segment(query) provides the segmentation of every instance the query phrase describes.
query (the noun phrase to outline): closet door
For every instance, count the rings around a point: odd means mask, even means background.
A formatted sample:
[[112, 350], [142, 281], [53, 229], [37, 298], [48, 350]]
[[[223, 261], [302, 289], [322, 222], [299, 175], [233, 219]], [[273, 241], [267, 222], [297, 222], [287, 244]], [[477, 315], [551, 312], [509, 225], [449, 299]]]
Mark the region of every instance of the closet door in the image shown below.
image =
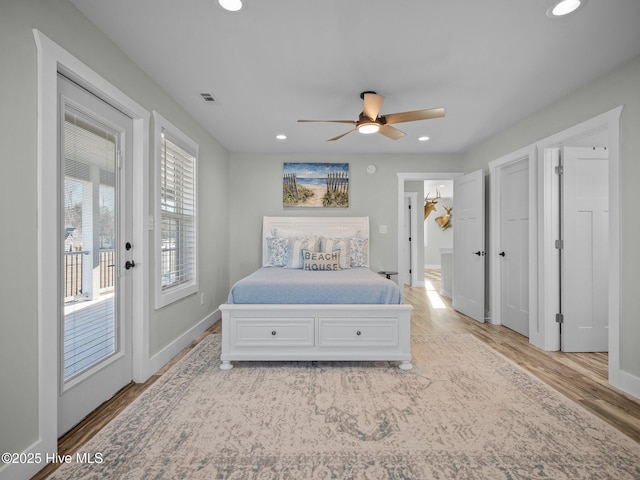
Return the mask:
[[484, 324], [485, 312], [485, 223], [485, 182], [483, 169], [454, 179], [453, 212], [452, 210], [454, 243], [453, 256], [454, 267], [453, 286], [453, 305], [454, 309]]
[[608, 322], [609, 268], [608, 264], [609, 248], [608, 240], [609, 230], [608, 154], [605, 148], [564, 148], [562, 154], [561, 223], [563, 247], [561, 251], [561, 307], [563, 319], [561, 330], [561, 349], [568, 352], [591, 352], [608, 351]]
[[525, 158], [502, 168], [500, 176], [500, 245], [499, 249], [500, 275], [500, 318], [503, 325], [529, 337], [529, 270], [528, 266], [529, 258], [529, 159]]

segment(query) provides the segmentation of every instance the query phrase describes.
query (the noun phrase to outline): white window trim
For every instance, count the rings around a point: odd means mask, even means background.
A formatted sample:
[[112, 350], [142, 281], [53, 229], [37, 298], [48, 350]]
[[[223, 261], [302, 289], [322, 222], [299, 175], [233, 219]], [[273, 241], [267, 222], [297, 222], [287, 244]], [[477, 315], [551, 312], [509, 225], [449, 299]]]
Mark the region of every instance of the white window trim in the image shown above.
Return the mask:
[[[198, 196], [198, 157], [199, 145], [162, 116], [157, 111], [153, 111], [154, 127], [153, 146], [154, 152], [154, 239], [156, 264], [155, 279], [155, 308], [159, 309], [195, 293], [199, 290], [198, 260], [199, 256], [198, 227], [199, 219]], [[161, 263], [161, 245], [162, 227], [161, 192], [160, 184], [161, 180], [161, 170], [160, 165], [162, 152], [161, 147], [161, 138], [162, 133], [175, 144], [191, 155], [196, 158], [195, 175], [195, 211], [194, 240], [195, 244], [194, 277], [192, 281], [181, 285], [163, 290], [162, 286]]]

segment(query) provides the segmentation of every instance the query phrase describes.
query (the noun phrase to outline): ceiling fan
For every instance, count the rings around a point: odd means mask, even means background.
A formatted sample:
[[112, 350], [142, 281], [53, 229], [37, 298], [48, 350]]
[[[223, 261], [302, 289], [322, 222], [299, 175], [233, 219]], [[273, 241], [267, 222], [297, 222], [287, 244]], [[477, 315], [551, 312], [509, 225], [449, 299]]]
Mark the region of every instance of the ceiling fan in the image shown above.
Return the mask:
[[384, 97], [372, 91], [364, 91], [360, 95], [364, 102], [363, 112], [361, 112], [357, 121], [349, 120], [298, 120], [298, 122], [318, 122], [341, 123], [351, 124], [356, 126], [351, 130], [326, 141], [336, 141], [350, 133], [357, 130], [364, 134], [379, 133], [394, 140], [404, 137], [406, 134], [390, 125], [399, 123], [436, 118], [445, 116], [445, 108], [437, 108], [397, 113], [383, 115], [379, 115], [384, 99]]

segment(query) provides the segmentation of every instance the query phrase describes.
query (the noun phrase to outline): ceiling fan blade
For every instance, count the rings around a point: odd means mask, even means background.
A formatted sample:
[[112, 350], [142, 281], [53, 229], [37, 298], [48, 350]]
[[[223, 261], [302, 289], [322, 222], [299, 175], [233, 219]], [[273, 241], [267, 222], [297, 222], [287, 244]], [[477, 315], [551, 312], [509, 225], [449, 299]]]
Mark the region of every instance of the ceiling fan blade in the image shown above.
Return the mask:
[[379, 130], [378, 133], [379, 133], [385, 136], [394, 140], [395, 140], [399, 139], [407, 135], [405, 133], [389, 125], [382, 125]]
[[429, 109], [397, 113], [384, 115], [383, 117], [386, 121], [386, 124], [396, 124], [398, 123], [437, 118], [445, 116], [445, 108], [432, 108], [434, 109]]
[[335, 123], [339, 123], [356, 124], [356, 121], [350, 120], [298, 120], [298, 122], [322, 122]]
[[352, 132], [356, 130], [355, 128], [347, 132], [340, 135], [327, 140], [328, 141], [334, 141], [338, 140], [343, 137]]
[[378, 116], [384, 101], [384, 97], [374, 93], [364, 93], [364, 105], [363, 112], [365, 116], [374, 121], [376, 120]]

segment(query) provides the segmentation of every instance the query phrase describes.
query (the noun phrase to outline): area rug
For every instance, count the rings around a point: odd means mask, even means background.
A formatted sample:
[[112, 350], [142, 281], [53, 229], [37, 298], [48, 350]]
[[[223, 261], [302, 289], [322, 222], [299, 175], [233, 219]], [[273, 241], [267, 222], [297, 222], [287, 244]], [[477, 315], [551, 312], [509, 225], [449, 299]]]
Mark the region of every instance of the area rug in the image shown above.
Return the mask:
[[210, 335], [83, 447], [70, 464], [63, 464], [50, 479], [237, 479], [241, 480], [360, 479], [558, 479], [640, 479], [640, 445], [549, 387], [471, 335], [414, 336], [412, 340], [413, 370], [404, 373], [391, 362], [236, 362], [232, 371], [219, 371], [220, 335]]

